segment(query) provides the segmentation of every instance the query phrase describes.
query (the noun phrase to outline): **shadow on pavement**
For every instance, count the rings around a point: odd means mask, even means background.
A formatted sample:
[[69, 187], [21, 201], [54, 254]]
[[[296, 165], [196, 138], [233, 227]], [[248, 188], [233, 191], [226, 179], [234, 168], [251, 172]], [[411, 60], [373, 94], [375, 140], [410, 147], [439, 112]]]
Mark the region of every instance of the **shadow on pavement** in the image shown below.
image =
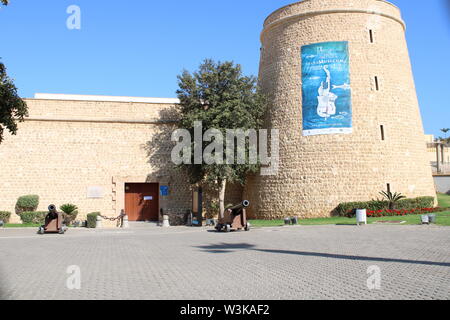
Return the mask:
[[245, 243], [231, 244], [222, 243], [222, 244], [202, 246], [196, 246], [199, 248], [207, 252], [214, 253], [231, 253], [240, 250], [249, 250], [263, 252], [267, 253], [284, 254], [312, 257], [330, 258], [334, 259], [351, 260], [360, 261], [383, 262], [417, 264], [433, 266], [437, 266], [450, 267], [450, 263], [444, 262], [423, 261], [419, 260], [414, 260], [391, 258], [372, 257], [345, 255], [324, 253], [297, 251], [287, 250], [265, 249], [259, 249], [255, 247], [255, 245]]

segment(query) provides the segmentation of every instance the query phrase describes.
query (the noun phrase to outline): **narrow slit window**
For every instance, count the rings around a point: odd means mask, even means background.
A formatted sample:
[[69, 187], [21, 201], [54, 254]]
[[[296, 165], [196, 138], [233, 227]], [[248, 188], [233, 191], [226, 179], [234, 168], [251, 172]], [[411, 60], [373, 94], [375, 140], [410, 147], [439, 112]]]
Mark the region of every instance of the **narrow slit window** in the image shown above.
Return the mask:
[[387, 187], [387, 192], [390, 193], [391, 191], [391, 186], [388, 182]]
[[384, 125], [380, 125], [381, 139], [383, 142], [385, 139], [385, 134]]
[[374, 43], [374, 41], [373, 30], [369, 30], [369, 33], [370, 43]]
[[376, 91], [379, 91], [379, 83], [378, 76], [376, 76], [374, 77], [375, 83], [375, 87]]

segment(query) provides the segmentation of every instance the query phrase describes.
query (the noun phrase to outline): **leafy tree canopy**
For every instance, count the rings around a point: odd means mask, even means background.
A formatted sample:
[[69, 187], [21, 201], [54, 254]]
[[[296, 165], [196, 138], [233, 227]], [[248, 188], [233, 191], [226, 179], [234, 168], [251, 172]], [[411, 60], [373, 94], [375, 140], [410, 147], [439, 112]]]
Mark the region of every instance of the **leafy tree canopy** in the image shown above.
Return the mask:
[[[255, 77], [249, 76], [244, 76], [240, 65], [236, 65], [232, 62], [215, 62], [211, 60], [205, 60], [200, 66], [198, 71], [192, 74], [187, 71], [178, 76], [179, 86], [177, 92], [181, 107], [181, 117], [178, 123], [178, 128], [190, 130], [192, 138], [194, 134], [194, 122], [201, 121], [203, 134], [207, 129], [215, 129], [220, 130], [225, 138], [227, 129], [240, 129], [245, 130], [252, 129], [259, 130], [263, 123], [263, 115], [265, 111], [265, 100], [257, 86]], [[254, 165], [230, 164], [196, 165], [184, 165], [190, 177], [193, 184], [200, 182], [205, 179], [213, 181], [226, 179], [231, 182], [243, 182], [248, 171], [254, 171], [259, 168]], [[204, 142], [203, 150], [209, 143]], [[226, 153], [226, 145], [223, 152]]]
[[[257, 130], [261, 128], [266, 107], [266, 100], [258, 87], [256, 78], [252, 76], [243, 76], [241, 65], [230, 62], [217, 62], [207, 59], [202, 63], [197, 71], [193, 73], [185, 71], [178, 77], [179, 88], [177, 94], [180, 101], [181, 117], [178, 123], [178, 128], [188, 130], [194, 138], [194, 122], [198, 121], [202, 122], [202, 132], [211, 129], [219, 130], [225, 139], [227, 129], [241, 129], [245, 131], [251, 129]], [[223, 210], [223, 198], [227, 181], [244, 183], [246, 175], [251, 172], [256, 172], [260, 167], [256, 164], [237, 164], [236, 160], [233, 164], [194, 164], [193, 160], [191, 164], [182, 164], [181, 166], [188, 174], [192, 184], [205, 182], [214, 184], [220, 189], [219, 200], [222, 214]], [[228, 150], [224, 143], [224, 154], [230, 151], [236, 156], [237, 150]], [[203, 150], [212, 142], [203, 142]], [[194, 160], [194, 142], [191, 155]], [[248, 152], [248, 143], [245, 150]]]
[[17, 89], [14, 84], [12, 80], [7, 76], [6, 69], [3, 63], [0, 62], [0, 144], [3, 140], [4, 128], [8, 129], [12, 134], [16, 134], [17, 130], [17, 121], [21, 122], [28, 113], [27, 106], [25, 102], [18, 96]]

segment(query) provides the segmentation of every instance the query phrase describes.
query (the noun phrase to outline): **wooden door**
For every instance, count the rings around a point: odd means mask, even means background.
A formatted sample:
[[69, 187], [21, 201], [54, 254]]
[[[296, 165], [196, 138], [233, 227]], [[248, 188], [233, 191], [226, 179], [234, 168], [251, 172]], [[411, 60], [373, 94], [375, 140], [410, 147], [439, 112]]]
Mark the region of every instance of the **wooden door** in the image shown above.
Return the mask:
[[125, 183], [125, 213], [128, 215], [129, 221], [159, 221], [159, 183]]

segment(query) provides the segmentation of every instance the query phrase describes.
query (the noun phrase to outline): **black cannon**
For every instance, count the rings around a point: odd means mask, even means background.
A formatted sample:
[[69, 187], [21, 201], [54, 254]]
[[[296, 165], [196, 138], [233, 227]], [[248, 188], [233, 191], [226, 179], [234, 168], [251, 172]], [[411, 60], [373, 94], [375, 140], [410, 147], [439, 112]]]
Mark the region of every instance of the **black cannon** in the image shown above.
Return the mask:
[[63, 213], [57, 211], [57, 209], [55, 205], [50, 205], [48, 208], [48, 213], [45, 218], [45, 224], [39, 228], [38, 233], [40, 234], [51, 233], [55, 233], [64, 234], [66, 230], [66, 226], [63, 223], [64, 217]]
[[246, 213], [246, 208], [250, 207], [250, 203], [248, 200], [244, 200], [242, 203], [227, 209], [224, 213], [224, 218], [220, 219], [218, 223], [215, 228], [219, 232], [224, 231], [226, 232], [242, 230], [249, 231], [251, 226], [247, 220]]

